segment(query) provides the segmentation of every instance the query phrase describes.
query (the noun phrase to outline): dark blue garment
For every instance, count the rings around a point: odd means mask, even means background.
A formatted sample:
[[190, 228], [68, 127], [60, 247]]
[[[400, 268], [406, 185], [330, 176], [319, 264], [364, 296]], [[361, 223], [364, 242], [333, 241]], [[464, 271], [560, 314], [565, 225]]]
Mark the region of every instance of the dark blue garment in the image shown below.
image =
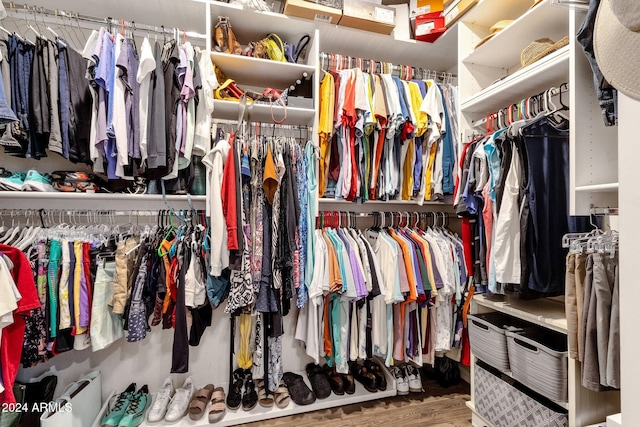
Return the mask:
[[58, 41], [58, 62], [59, 84], [59, 95], [61, 128], [63, 157], [69, 160], [70, 142], [69, 135], [70, 113], [70, 95], [68, 69], [68, 55], [66, 46], [62, 43]]
[[8, 43], [9, 61], [11, 73], [10, 77], [11, 89], [11, 107], [18, 119], [18, 127], [13, 129], [13, 135], [20, 144], [20, 148], [16, 150], [8, 150], [9, 154], [16, 155], [22, 157], [27, 157], [31, 156], [30, 147], [29, 116], [29, 87], [31, 70], [31, 66], [33, 59], [34, 46], [17, 38], [14, 34], [8, 37]]
[[604, 77], [600, 69], [596, 60], [593, 46], [595, 23], [600, 0], [591, 0], [589, 4], [589, 8], [584, 20], [577, 34], [577, 41], [581, 44], [586, 57], [588, 60], [592, 69], [595, 89], [599, 102], [604, 122], [606, 126], [612, 126], [617, 124], [617, 90], [610, 85]]
[[569, 131], [556, 129], [544, 118], [522, 129], [524, 144], [526, 151], [527, 182], [525, 186], [525, 196], [529, 206], [529, 218], [527, 222], [526, 241], [529, 274], [528, 287], [532, 290], [545, 293], [560, 294], [564, 292], [566, 250], [562, 248], [562, 238], [564, 234], [575, 231], [586, 231], [588, 220], [583, 217], [569, 217]]

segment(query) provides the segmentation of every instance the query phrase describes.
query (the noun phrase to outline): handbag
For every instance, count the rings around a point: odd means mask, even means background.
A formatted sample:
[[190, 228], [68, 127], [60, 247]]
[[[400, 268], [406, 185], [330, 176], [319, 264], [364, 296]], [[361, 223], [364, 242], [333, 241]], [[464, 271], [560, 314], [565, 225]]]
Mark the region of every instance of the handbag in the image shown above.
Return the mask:
[[67, 387], [60, 398], [56, 399], [54, 407], [44, 412], [40, 418], [40, 423], [41, 427], [84, 427], [91, 426], [99, 412], [102, 406], [102, 396], [101, 375], [100, 371], [93, 371]]
[[301, 54], [308, 44], [310, 40], [310, 35], [306, 34], [301, 37], [296, 46], [286, 43], [285, 46], [285, 55], [288, 62], [293, 63], [297, 63], [299, 59]]
[[214, 49], [218, 52], [242, 55], [242, 48], [239, 42], [238, 42], [232, 29], [229, 17], [219, 16], [214, 27]]

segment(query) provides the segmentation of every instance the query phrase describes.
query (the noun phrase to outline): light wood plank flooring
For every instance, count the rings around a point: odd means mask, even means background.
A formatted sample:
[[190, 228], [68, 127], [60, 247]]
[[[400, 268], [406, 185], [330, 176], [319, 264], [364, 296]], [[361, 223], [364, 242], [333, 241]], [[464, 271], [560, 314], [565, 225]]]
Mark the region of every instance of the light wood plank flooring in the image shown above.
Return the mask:
[[432, 427], [471, 427], [471, 412], [464, 404], [470, 399], [469, 385], [462, 380], [458, 385], [445, 389], [439, 386], [434, 380], [425, 379], [424, 384], [425, 393], [412, 393], [408, 396], [397, 396], [390, 398], [323, 410], [244, 425], [248, 427], [266, 426], [281, 427], [317, 427], [372, 426]]

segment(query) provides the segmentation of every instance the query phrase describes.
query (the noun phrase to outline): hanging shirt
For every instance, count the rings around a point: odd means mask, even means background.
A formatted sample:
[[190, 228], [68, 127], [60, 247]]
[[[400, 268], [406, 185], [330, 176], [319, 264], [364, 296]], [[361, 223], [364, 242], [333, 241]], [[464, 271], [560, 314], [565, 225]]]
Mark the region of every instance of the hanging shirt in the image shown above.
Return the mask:
[[139, 106], [140, 140], [140, 149], [141, 163], [144, 164], [148, 156], [147, 145], [148, 145], [149, 107], [149, 102], [151, 94], [151, 73], [156, 69], [156, 64], [151, 45], [147, 36], [145, 37], [140, 48], [140, 61], [137, 74], [136, 79], [140, 86]]

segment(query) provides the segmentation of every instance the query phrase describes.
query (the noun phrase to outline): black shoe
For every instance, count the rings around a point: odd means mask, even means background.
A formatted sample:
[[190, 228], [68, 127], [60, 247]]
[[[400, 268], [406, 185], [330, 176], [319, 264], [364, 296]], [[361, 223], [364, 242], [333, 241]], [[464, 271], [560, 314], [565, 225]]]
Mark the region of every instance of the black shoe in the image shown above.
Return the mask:
[[288, 390], [291, 399], [298, 405], [308, 405], [314, 403], [316, 400], [316, 394], [311, 390], [309, 388], [304, 381], [302, 376], [287, 371], [283, 376], [283, 380]]
[[376, 377], [377, 385], [378, 390], [385, 391], [387, 387], [387, 383], [385, 375], [383, 370], [374, 360], [368, 359], [364, 361], [364, 366]]
[[312, 387], [313, 391], [318, 399], [325, 399], [331, 395], [332, 388], [325, 372], [320, 366], [313, 363], [311, 363], [306, 366], [306, 372]]
[[234, 371], [233, 376], [233, 382], [230, 386], [226, 402], [228, 408], [234, 410], [238, 409], [242, 402], [242, 390], [244, 386], [245, 377], [244, 376], [244, 369], [239, 368]]
[[378, 386], [376, 376], [366, 367], [362, 364], [355, 362], [350, 362], [350, 369], [354, 377], [364, 386], [366, 390], [372, 393], [378, 391]]
[[258, 400], [258, 396], [251, 372], [247, 369], [245, 372], [245, 391], [242, 397], [242, 404], [243, 410], [248, 411], [254, 409], [256, 405]]

